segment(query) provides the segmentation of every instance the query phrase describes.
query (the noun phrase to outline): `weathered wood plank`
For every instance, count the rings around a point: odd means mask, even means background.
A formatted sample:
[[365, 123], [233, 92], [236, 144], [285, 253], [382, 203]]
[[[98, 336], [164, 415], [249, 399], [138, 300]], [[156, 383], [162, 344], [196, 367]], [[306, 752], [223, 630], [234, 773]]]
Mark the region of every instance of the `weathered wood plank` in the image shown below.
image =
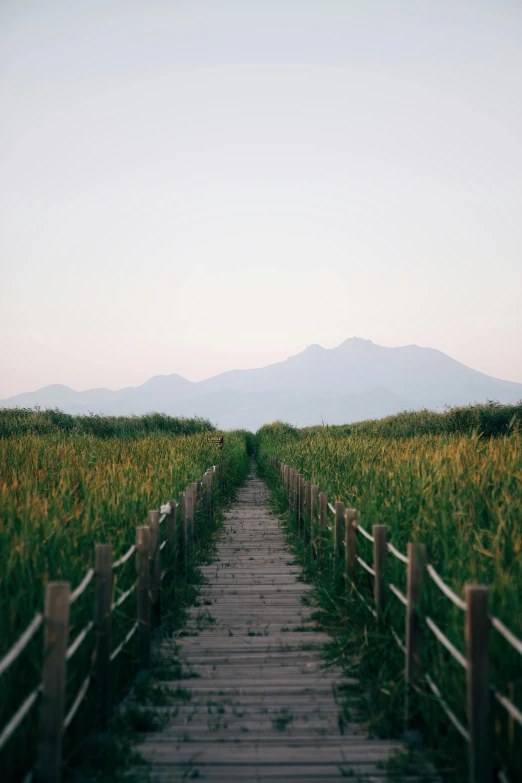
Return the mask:
[[[149, 734], [138, 748], [150, 766], [151, 781], [174, 780], [200, 775], [207, 780], [266, 780], [339, 781], [348, 776], [374, 780], [383, 779], [382, 766], [400, 742], [367, 739], [355, 719], [340, 735], [337, 704], [346, 698], [356, 705], [356, 679], [347, 679], [338, 667], [326, 668], [319, 652], [330, 638], [311, 618], [312, 609], [302, 602], [310, 587], [298, 581], [300, 570], [286, 546], [278, 520], [267, 510], [268, 490], [253, 474], [226, 516], [225, 530], [218, 544], [215, 562], [200, 568], [205, 578], [197, 606], [190, 608], [187, 626], [175, 640], [164, 640], [158, 647], [164, 671], [171, 667], [177, 679], [162, 679], [156, 685], [172, 696], [173, 704], [155, 708], [164, 715], [176, 707], [175, 714], [164, 731]], [[184, 688], [185, 702], [175, 699], [179, 688]], [[340, 507], [337, 543], [342, 545]], [[310, 516], [312, 491], [304, 506]], [[324, 523], [324, 497], [320, 520]], [[318, 493], [314, 485], [314, 509]], [[304, 499], [296, 496], [296, 506]]]

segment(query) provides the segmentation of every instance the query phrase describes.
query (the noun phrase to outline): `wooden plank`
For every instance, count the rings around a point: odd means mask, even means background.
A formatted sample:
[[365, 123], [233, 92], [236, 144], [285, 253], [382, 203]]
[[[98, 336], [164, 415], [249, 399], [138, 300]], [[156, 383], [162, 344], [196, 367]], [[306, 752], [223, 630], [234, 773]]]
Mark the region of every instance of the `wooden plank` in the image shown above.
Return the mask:
[[[344, 685], [354, 689], [358, 681], [346, 678], [340, 667], [325, 668], [320, 653], [329, 636], [311, 618], [312, 609], [301, 602], [311, 587], [298, 581], [300, 571], [286, 545], [278, 520], [268, 511], [268, 489], [252, 474], [225, 518], [225, 530], [217, 546], [215, 563], [201, 567], [206, 582], [202, 587], [198, 605], [189, 609], [189, 618], [184, 630], [175, 640], [165, 640], [159, 647], [163, 670], [176, 666], [177, 679], [161, 678], [157, 685], [175, 695], [180, 687], [187, 695], [186, 701], [176, 699], [176, 714], [165, 731], [150, 734], [139, 748], [150, 767], [152, 780], [175, 779], [201, 767], [201, 777], [211, 780], [268, 780], [272, 777], [305, 781], [344, 780], [347, 759], [357, 773], [375, 772], [402, 743], [367, 739], [354, 719], [344, 736], [339, 732], [338, 705], [345, 697]], [[298, 520], [301, 509], [302, 529], [312, 541], [327, 528], [327, 497], [309, 482], [305, 483], [296, 471], [274, 459], [282, 489], [287, 492], [288, 504]], [[336, 550], [344, 558], [343, 504], [338, 504]], [[173, 709], [168, 705], [156, 708], [163, 716]], [[319, 526], [312, 528], [312, 518], [316, 519], [319, 499]], [[179, 674], [180, 664], [183, 672], [198, 675], [187, 679]]]

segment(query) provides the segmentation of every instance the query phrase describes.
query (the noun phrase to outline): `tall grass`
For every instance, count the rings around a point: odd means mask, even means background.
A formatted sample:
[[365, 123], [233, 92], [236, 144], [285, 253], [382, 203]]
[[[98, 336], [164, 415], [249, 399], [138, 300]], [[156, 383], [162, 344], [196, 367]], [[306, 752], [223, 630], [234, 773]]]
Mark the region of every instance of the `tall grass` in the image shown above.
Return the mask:
[[[268, 455], [274, 455], [299, 470], [323, 491], [327, 491], [330, 502], [341, 499], [346, 506], [358, 508], [358, 521], [369, 530], [373, 524], [386, 524], [388, 539], [404, 553], [408, 541], [425, 542], [429, 561], [456, 592], [461, 594], [465, 583], [484, 583], [490, 587], [490, 609], [518, 635], [522, 634], [522, 437], [517, 433], [486, 439], [476, 434], [467, 435], [445, 434], [392, 438], [389, 432], [380, 436], [378, 422], [371, 433], [363, 429], [342, 437], [338, 429], [322, 428], [300, 431], [280, 423], [261, 428], [258, 434], [258, 457], [264, 470], [268, 470]], [[465, 674], [427, 631], [424, 640], [424, 664], [463, 723], [465, 724]], [[495, 631], [491, 636], [492, 677], [501, 692], [514, 694], [516, 704], [522, 704], [522, 674], [519, 656]], [[431, 616], [459, 649], [464, 650], [463, 615], [425, 578], [422, 612]], [[521, 769], [513, 741], [507, 738], [505, 713], [495, 709], [497, 756], [507, 760], [515, 780]], [[423, 725], [434, 743], [440, 741], [441, 731], [453, 733], [439, 707], [429, 699], [422, 702]], [[404, 607], [388, 592], [387, 622], [404, 638]], [[404, 565], [388, 555], [385, 576], [405, 593], [406, 577]], [[465, 750], [461, 738], [454, 734], [453, 775], [465, 768]], [[372, 579], [360, 568], [356, 573], [356, 587], [372, 602]], [[363, 560], [372, 562], [371, 544], [358, 535], [357, 542]], [[331, 546], [326, 559], [317, 564], [316, 572], [331, 576]], [[388, 686], [389, 696], [380, 694], [380, 700], [397, 706]], [[401, 666], [389, 678], [399, 687]], [[341, 608], [346, 597], [343, 590], [337, 595], [336, 604]], [[378, 703], [383, 715], [388, 709]], [[396, 724], [403, 728], [400, 714]], [[352, 602], [359, 600], [352, 594]]]
[[[28, 433], [0, 439], [0, 658], [43, 606], [45, 583], [62, 579], [76, 587], [88, 569], [94, 565], [95, 543], [112, 543], [115, 560], [134, 543], [136, 526], [146, 523], [147, 512], [179, 494], [190, 483], [199, 478], [209, 466], [228, 459], [228, 484], [233, 486], [242, 480], [248, 468], [245, 432], [225, 433], [224, 451], [219, 451], [204, 432], [174, 437], [156, 433], [144, 437], [104, 438], [76, 431], [69, 433], [55, 431], [47, 435]], [[0, 680], [0, 727], [4, 726], [24, 698], [40, 681], [42, 660], [42, 635], [39, 631], [19, 659]], [[34, 743], [38, 711], [34, 708], [0, 757], [0, 767], [8, 772], [8, 779], [15, 780], [34, 757]], [[76, 654], [69, 667], [67, 693], [73, 697], [89, 669], [93, 647], [91, 638]], [[94, 581], [78, 602], [71, 607], [70, 640], [93, 618]], [[113, 619], [113, 647], [121, 641], [135, 620], [135, 601], [131, 597], [116, 613]], [[130, 586], [135, 578], [135, 561], [132, 557], [114, 576], [114, 597], [118, 596]], [[132, 644], [115, 664], [116, 670], [122, 669], [127, 680], [132, 671], [124, 663], [133, 659]]]
[[30, 433], [44, 435], [61, 433], [66, 434], [91, 434], [101, 438], [127, 437], [140, 438], [155, 434], [161, 434], [174, 436], [194, 434], [213, 431], [215, 429], [208, 420], [201, 418], [172, 417], [159, 413], [151, 413], [140, 416], [105, 416], [96, 414], [75, 416], [63, 412], [57, 409], [0, 408], [0, 438], [19, 436]]
[[[326, 427], [330, 433], [341, 437], [353, 434], [396, 438], [401, 437], [414, 437], [419, 435], [466, 434], [476, 434], [482, 437], [499, 437], [516, 431], [522, 423], [522, 402], [516, 405], [504, 405], [494, 401], [488, 403], [449, 408], [442, 413], [428, 410], [408, 411], [376, 420], [369, 420], [346, 425], [335, 425]], [[308, 427], [304, 431], [311, 432], [323, 429], [319, 427]]]

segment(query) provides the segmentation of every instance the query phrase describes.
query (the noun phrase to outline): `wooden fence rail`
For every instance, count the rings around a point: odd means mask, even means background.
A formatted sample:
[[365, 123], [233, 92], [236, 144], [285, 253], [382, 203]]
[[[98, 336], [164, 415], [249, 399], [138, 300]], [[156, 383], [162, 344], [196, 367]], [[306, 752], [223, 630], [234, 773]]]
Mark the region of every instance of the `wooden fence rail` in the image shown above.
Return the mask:
[[[45, 611], [38, 614], [0, 662], [0, 677], [4, 674], [25, 649], [40, 627], [44, 627], [44, 647], [42, 681], [27, 697], [0, 733], [0, 751], [8, 742], [40, 696], [40, 716], [36, 767], [27, 774], [23, 783], [36, 780], [40, 783], [60, 783], [62, 766], [61, 747], [64, 734], [74, 718], [89, 689], [92, 679], [95, 685], [96, 728], [104, 732], [107, 728], [112, 706], [110, 665], [137, 633], [137, 656], [141, 670], [149, 668], [152, 633], [161, 623], [161, 583], [164, 578], [186, 577], [194, 554], [194, 542], [198, 536], [194, 514], [197, 509], [210, 520], [213, 513], [213, 483], [222, 491], [225, 483], [227, 460], [207, 470], [202, 479], [190, 484], [178, 498], [148, 513], [148, 525], [136, 527], [136, 542], [114, 563], [112, 545], [100, 544], [95, 545], [95, 567], [90, 569], [75, 591], [71, 592], [69, 582], [53, 582], [46, 585]], [[82, 683], [69, 711], [65, 715], [67, 670], [68, 663], [93, 629], [95, 636], [95, 651], [92, 669]], [[71, 644], [68, 639], [69, 608], [85, 591], [94, 577], [96, 584], [94, 620], [88, 622]], [[136, 591], [136, 621], [121, 643], [111, 653], [111, 620], [115, 609], [123, 604]], [[137, 580], [113, 602], [113, 573], [136, 554]], [[168, 570], [161, 571], [163, 561], [167, 564]], [[182, 509], [181, 520], [178, 514], [178, 508]]]
[[[373, 525], [371, 534], [356, 521], [356, 509], [344, 509], [344, 503], [328, 504], [326, 493], [320, 492], [321, 508], [327, 507], [333, 515], [333, 525], [326, 524], [326, 529], [332, 536], [334, 567], [337, 574], [339, 562], [344, 558], [346, 583], [379, 622], [383, 621], [387, 592], [391, 592], [406, 609], [404, 644], [394, 628], [389, 629], [404, 655], [406, 687], [405, 720], [407, 727], [410, 721], [412, 692], [424, 681], [452, 723], [468, 745], [469, 783], [494, 783], [492, 697], [506, 710], [511, 724], [522, 726], [522, 711], [506, 696], [500, 693], [490, 680], [489, 638], [490, 628], [495, 629], [522, 656], [522, 642], [502, 622], [488, 612], [488, 588], [482, 585], [465, 585], [465, 600], [455, 594], [426, 560], [425, 544], [409, 542], [406, 556], [386, 540], [386, 525]], [[422, 583], [426, 574], [451, 602], [465, 613], [466, 654], [461, 653], [429, 616], [424, 617], [424, 624], [466, 672], [467, 702], [467, 729], [459, 720], [447, 704], [437, 685], [424, 667], [421, 638], [422, 619], [420, 610]], [[288, 507], [295, 520], [298, 533], [313, 546], [317, 535], [313, 506], [310, 494], [311, 482], [272, 455], [270, 464], [280, 475], [282, 485], [288, 496]], [[385, 582], [385, 559], [388, 553], [407, 566], [407, 595], [403, 594], [394, 584]], [[373, 607], [361, 594], [356, 585], [356, 564], [372, 576], [374, 589]], [[366, 563], [357, 553], [357, 534], [373, 544], [373, 564]], [[504, 770], [496, 771], [499, 783], [510, 783]], [[287, 481], [288, 475], [295, 475], [295, 481]]]

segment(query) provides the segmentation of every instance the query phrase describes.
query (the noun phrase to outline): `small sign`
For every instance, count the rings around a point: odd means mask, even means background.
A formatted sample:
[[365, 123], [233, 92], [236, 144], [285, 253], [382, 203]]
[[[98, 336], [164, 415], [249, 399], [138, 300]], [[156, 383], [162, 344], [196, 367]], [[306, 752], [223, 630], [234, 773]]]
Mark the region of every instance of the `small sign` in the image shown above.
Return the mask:
[[221, 435], [210, 435], [209, 438], [211, 442], [217, 446], [221, 450], [223, 449], [223, 445], [224, 437]]

